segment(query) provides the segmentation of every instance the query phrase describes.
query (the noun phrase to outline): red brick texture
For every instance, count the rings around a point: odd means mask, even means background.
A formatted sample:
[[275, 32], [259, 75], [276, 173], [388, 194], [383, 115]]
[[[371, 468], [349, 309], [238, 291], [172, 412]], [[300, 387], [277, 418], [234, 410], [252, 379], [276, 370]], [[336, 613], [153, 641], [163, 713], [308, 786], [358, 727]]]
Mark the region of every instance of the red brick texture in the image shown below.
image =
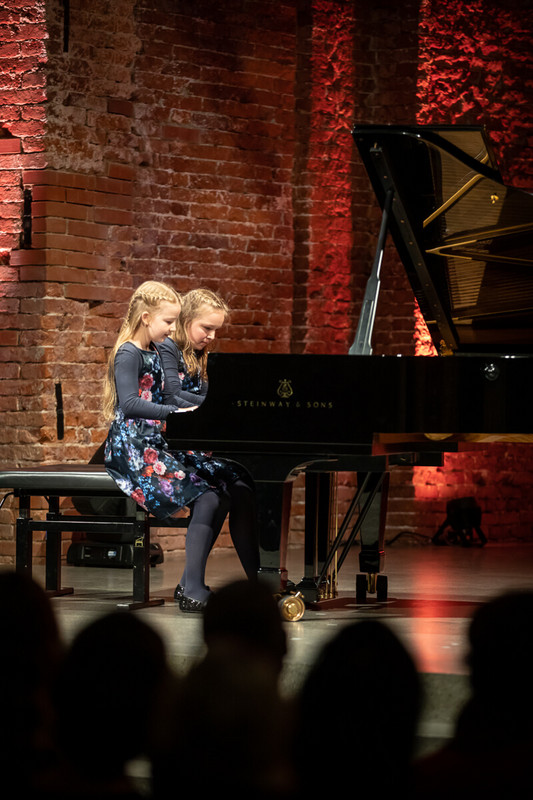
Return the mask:
[[[416, 120], [422, 123], [454, 123], [486, 126], [505, 182], [510, 185], [533, 191], [533, 107], [531, 102], [533, 82], [533, 53], [530, 46], [533, 25], [530, 4], [516, 0], [503, 4], [493, 0], [464, 3], [459, 0], [429, 0], [423, 4], [420, 19], [420, 77], [418, 85], [419, 108]], [[483, 510], [482, 522], [488, 536], [500, 540], [531, 540], [533, 516], [532, 473], [532, 452], [528, 445], [498, 445], [466, 455], [448, 455], [442, 469], [416, 470], [414, 475], [415, 503], [409, 514], [411, 528], [429, 534], [435, 530], [435, 514], [444, 520], [446, 501], [455, 497], [474, 496]]]

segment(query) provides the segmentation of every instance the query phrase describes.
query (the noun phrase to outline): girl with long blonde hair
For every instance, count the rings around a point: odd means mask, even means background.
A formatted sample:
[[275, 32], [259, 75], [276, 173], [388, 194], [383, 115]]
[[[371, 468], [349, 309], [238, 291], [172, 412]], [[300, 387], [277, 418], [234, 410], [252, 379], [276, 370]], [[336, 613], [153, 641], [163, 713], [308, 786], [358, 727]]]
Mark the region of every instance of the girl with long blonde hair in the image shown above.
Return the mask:
[[131, 297], [127, 313], [122, 323], [116, 342], [109, 355], [107, 373], [104, 381], [103, 400], [103, 411], [105, 420], [113, 420], [118, 400], [115, 379], [115, 358], [120, 347], [128, 341], [133, 341], [147, 324], [148, 315], [152, 314], [162, 309], [172, 321], [168, 329], [168, 333], [175, 330], [176, 321], [181, 309], [181, 296], [172, 288], [163, 283], [155, 281], [146, 281], [137, 288]]
[[230, 312], [229, 306], [221, 296], [209, 289], [199, 288], [190, 291], [182, 297], [181, 311], [176, 323], [176, 331], [162, 344], [161, 353], [164, 363], [168, 394], [182, 406], [199, 406], [203, 401], [207, 392], [207, 365], [208, 353], [214, 342], [217, 331], [227, 322]]
[[171, 452], [164, 437], [166, 420], [171, 414], [186, 410], [183, 399], [171, 397], [165, 386], [165, 376], [160, 351], [168, 337], [174, 333], [182, 299], [170, 286], [154, 281], [146, 281], [134, 292], [109, 360], [104, 392], [104, 413], [112, 419], [104, 450], [104, 462], [108, 472], [121, 490], [158, 519], [169, 519], [188, 506], [191, 510], [186, 540], [187, 565], [176, 597], [182, 610], [188, 612], [201, 612], [210, 592], [204, 581], [207, 556], [230, 508], [230, 498], [226, 491], [228, 484], [240, 478], [241, 471], [229, 463], [206, 454], [187, 451]]
[[[200, 406], [206, 396], [208, 387], [207, 364], [209, 351], [219, 330], [229, 317], [230, 311], [228, 304], [220, 295], [208, 289], [200, 288], [192, 290], [183, 296], [181, 311], [176, 324], [176, 329], [159, 348], [167, 383], [167, 393], [172, 401], [191, 408]], [[235, 462], [218, 458], [216, 462], [233, 472], [233, 478], [227, 481], [224, 494], [229, 515], [229, 532], [242, 566], [248, 579], [256, 579], [260, 564], [257, 528], [255, 492], [252, 479], [243, 467]], [[189, 556], [189, 545], [193, 550], [194, 544], [188, 536], [186, 542], [186, 568], [175, 591], [175, 599], [182, 605], [188, 595], [191, 580], [198, 581], [199, 560]], [[204, 551], [204, 564], [218, 534], [217, 530], [213, 529], [213, 536], [209, 548]]]

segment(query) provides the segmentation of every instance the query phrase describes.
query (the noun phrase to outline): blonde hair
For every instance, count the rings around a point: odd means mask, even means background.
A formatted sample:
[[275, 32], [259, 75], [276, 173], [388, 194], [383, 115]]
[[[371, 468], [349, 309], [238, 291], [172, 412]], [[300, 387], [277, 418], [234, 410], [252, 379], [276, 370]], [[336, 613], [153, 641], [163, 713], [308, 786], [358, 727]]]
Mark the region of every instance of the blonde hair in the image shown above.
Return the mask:
[[221, 296], [209, 289], [199, 288], [190, 291], [183, 296], [181, 311], [176, 326], [176, 332], [173, 337], [181, 350], [184, 358], [185, 365], [190, 375], [194, 375], [199, 370], [201, 378], [205, 380], [207, 376], [207, 369], [208, 347], [204, 348], [198, 356], [188, 336], [188, 328], [193, 321], [200, 316], [202, 307], [207, 306], [211, 309], [224, 312], [224, 321], [227, 321], [230, 311], [229, 306]]
[[104, 380], [103, 401], [103, 410], [104, 418], [108, 420], [113, 418], [118, 400], [116, 389], [114, 363], [116, 354], [120, 346], [134, 337], [142, 322], [142, 315], [145, 311], [154, 312], [160, 307], [163, 302], [177, 303], [181, 305], [182, 300], [180, 295], [171, 287], [163, 283], [155, 281], [146, 281], [137, 288], [131, 297], [127, 313], [123, 321], [115, 344], [109, 355], [108, 360], [107, 374]]

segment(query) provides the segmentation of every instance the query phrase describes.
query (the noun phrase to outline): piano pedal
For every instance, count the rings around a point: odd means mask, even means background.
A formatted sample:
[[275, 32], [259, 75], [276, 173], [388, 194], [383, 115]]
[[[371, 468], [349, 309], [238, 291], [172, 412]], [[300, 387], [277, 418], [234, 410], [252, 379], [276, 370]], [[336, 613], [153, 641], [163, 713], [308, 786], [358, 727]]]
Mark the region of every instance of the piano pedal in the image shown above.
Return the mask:
[[367, 597], [367, 593], [376, 594], [376, 599], [380, 602], [387, 600], [388, 592], [388, 579], [386, 575], [373, 573], [369, 574], [360, 573], [356, 575], [356, 602], [361, 603], [366, 602]]
[[330, 577], [332, 576], [328, 576], [325, 580], [320, 583], [317, 588], [318, 600], [321, 601], [330, 600], [336, 598], [338, 594], [337, 587], [337, 582]]
[[303, 617], [305, 610], [305, 604], [303, 594], [299, 592], [291, 592], [284, 594], [280, 594], [276, 595], [282, 618], [287, 621], [294, 622], [299, 620]]

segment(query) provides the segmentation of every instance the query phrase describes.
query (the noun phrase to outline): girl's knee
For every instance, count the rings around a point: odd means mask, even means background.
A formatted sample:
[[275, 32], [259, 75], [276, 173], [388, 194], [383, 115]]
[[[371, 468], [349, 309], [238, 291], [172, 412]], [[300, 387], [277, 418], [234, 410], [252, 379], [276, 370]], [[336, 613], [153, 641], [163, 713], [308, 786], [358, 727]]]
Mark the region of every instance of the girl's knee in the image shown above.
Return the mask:
[[194, 502], [192, 509], [192, 513], [196, 518], [201, 517], [211, 517], [229, 507], [229, 499], [224, 493], [220, 493], [214, 490], [208, 490], [198, 497]]

